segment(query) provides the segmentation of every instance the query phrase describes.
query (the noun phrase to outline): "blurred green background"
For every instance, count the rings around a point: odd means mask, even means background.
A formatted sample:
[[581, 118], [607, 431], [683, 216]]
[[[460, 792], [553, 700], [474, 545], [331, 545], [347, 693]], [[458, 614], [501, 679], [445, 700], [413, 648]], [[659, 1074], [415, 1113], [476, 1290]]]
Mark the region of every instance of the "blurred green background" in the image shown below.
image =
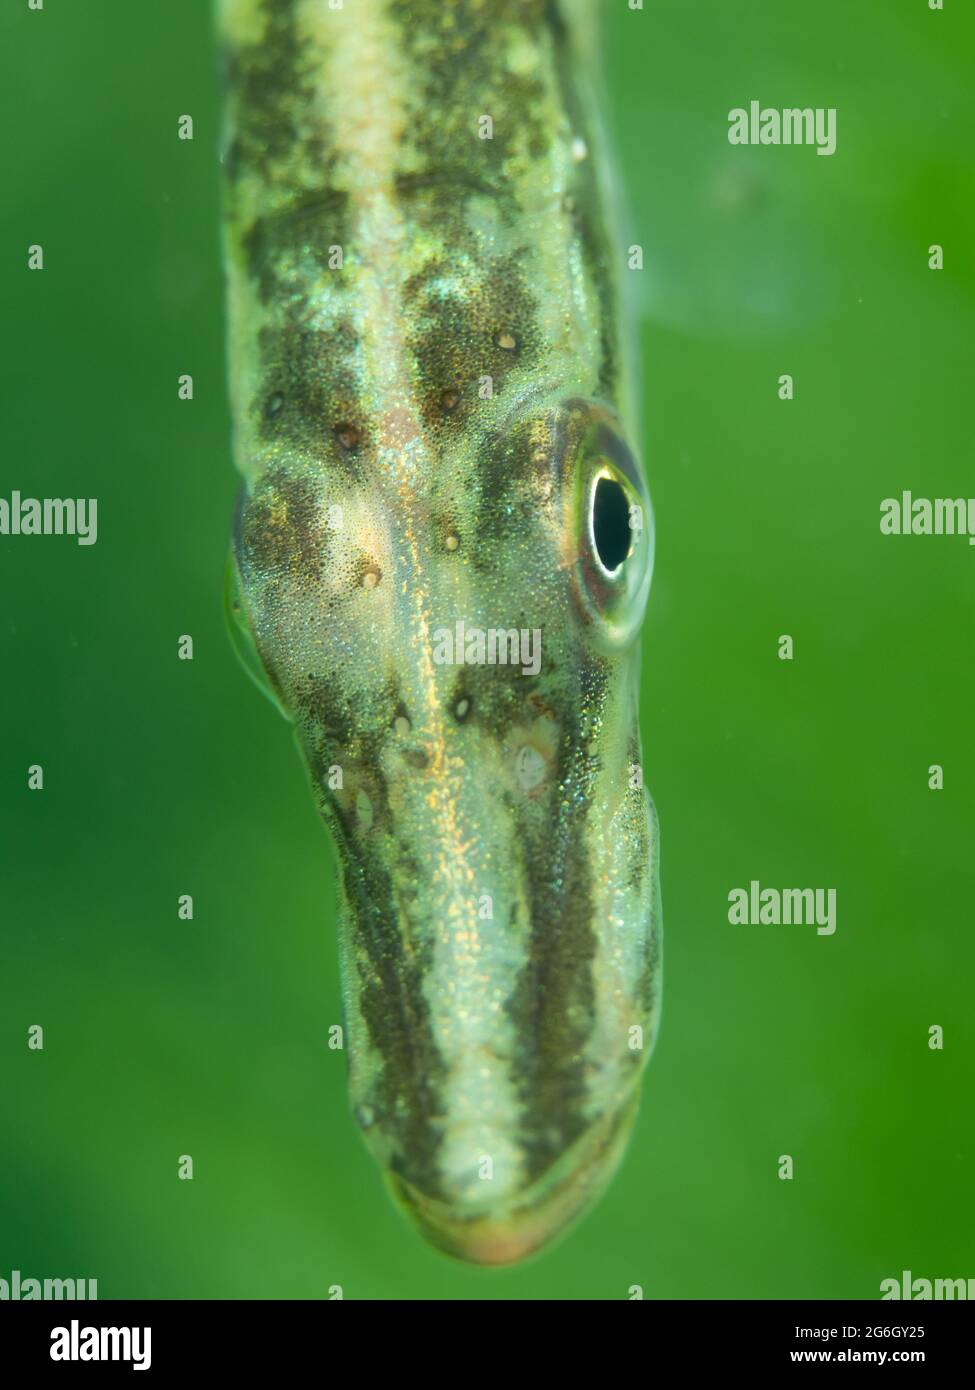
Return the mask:
[[[975, 122], [970, 94], [975, 13], [957, 0], [937, 14], [922, 0], [648, 0], [642, 13], [606, 0], [609, 95], [629, 203], [625, 240], [646, 247], [647, 269], [626, 279], [642, 324], [646, 458], [658, 519], [657, 571], [644, 638], [643, 723], [647, 777], [662, 820], [666, 958], [664, 1023], [633, 1142], [620, 1175], [596, 1211], [561, 1245], [519, 1269], [491, 1273], [461, 1266], [427, 1248], [392, 1206], [347, 1112], [343, 1054], [327, 1050], [327, 1027], [340, 1019], [331, 858], [289, 730], [239, 670], [223, 627], [221, 584], [235, 483], [225, 394], [214, 46], [204, 0], [48, 0], [43, 13], [9, 0], [0, 9], [4, 151], [0, 285], [4, 307], [1, 494], [97, 496], [99, 542], [0, 537], [2, 948], [0, 955], [0, 1275], [97, 1277], [101, 1297], [323, 1297], [337, 1283], [349, 1298], [623, 1298], [636, 1282], [649, 1298], [877, 1297], [885, 1276], [975, 1277], [972, 1207], [973, 550], [962, 538], [882, 538], [878, 504], [905, 488], [927, 497], [972, 495], [971, 348], [975, 327]], [[837, 107], [838, 150], [730, 147], [726, 114], [754, 98], [769, 106]], [[727, 892], [755, 877], [764, 885], [836, 887], [838, 929], [729, 926]], [[25, 269], [29, 244], [44, 244], [44, 273]], [[28, 764], [44, 765], [44, 792], [27, 792]], [[195, 897], [194, 922], [176, 920], [180, 893]], [[195, 660], [176, 660], [179, 634], [193, 634]], [[195, 1180], [177, 1181], [178, 1155], [194, 1156]], [[945, 270], [927, 269], [927, 246], [945, 246]], [[795, 375], [795, 401], [777, 399], [780, 374]], [[194, 375], [195, 400], [177, 400], [179, 374]], [[27, 1028], [44, 1025], [44, 1052], [27, 1050]], [[194, 115], [194, 142], [175, 138], [182, 113]], [[781, 633], [794, 635], [795, 661], [777, 659]], [[944, 791], [927, 789], [931, 763], [944, 765]], [[777, 1177], [779, 1154], [795, 1157], [794, 1181]], [[944, 1027], [944, 1051], [928, 1049], [930, 1025]]]

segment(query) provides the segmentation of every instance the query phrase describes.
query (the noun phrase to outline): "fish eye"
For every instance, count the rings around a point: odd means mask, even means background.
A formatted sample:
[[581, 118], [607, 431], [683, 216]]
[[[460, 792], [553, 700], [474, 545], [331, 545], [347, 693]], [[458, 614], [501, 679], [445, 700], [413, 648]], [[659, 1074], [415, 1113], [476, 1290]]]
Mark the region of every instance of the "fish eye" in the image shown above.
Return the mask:
[[630, 504], [623, 485], [607, 471], [596, 476], [591, 494], [590, 515], [591, 543], [596, 556], [607, 577], [615, 574], [630, 552], [633, 533], [630, 518]]
[[566, 458], [576, 477], [566, 479], [566, 496], [571, 499], [567, 536], [572, 549], [574, 592], [590, 640], [604, 649], [618, 649], [631, 641], [640, 625], [649, 589], [653, 562], [653, 517], [641, 467], [624, 439], [614, 415], [593, 402], [569, 402]]

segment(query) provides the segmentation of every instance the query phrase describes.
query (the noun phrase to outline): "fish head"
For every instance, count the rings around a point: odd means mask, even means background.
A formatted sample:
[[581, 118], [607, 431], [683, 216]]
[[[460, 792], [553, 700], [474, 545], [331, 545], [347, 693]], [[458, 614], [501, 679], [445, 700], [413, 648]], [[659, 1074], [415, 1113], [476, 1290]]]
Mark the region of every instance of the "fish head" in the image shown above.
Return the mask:
[[250, 668], [292, 721], [317, 804], [337, 849], [346, 1046], [353, 1113], [395, 1196], [436, 1246], [479, 1264], [510, 1264], [555, 1239], [600, 1194], [618, 1164], [635, 1111], [640, 1073], [653, 1045], [659, 1005], [660, 953], [656, 819], [643, 777], [638, 718], [638, 634], [653, 571], [653, 518], [641, 467], [610, 405], [564, 390], [440, 439], [434, 455], [423, 432], [388, 406], [374, 437], [331, 442], [325, 458], [284, 450], [263, 469], [239, 506], [231, 578], [232, 623]]

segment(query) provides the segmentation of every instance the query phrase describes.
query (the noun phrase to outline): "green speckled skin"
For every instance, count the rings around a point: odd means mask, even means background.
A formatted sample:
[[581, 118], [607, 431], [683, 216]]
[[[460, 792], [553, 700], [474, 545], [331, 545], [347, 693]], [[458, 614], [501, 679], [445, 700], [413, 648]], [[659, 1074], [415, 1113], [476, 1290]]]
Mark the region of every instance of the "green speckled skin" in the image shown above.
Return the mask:
[[[499, 1264], [523, 1257], [562, 1231], [608, 1182], [624, 1145], [660, 1008], [660, 943], [656, 819], [643, 783], [637, 716], [638, 631], [652, 571], [652, 523], [630, 419], [615, 299], [625, 252], [610, 227], [607, 171], [589, 85], [590, 6], [542, 0], [318, 0], [222, 0], [220, 15], [226, 66], [226, 223], [231, 381], [237, 462], [245, 481], [235, 531], [232, 603], [241, 632], [274, 697], [294, 724], [318, 808], [336, 843], [343, 889], [339, 924], [353, 1114], [396, 1193], [435, 1244], [470, 1260]], [[541, 666], [438, 663], [437, 633], [475, 627], [538, 631]], [[632, 519], [627, 558], [612, 572], [600, 563], [591, 519], [593, 490], [600, 476], [622, 491]]]

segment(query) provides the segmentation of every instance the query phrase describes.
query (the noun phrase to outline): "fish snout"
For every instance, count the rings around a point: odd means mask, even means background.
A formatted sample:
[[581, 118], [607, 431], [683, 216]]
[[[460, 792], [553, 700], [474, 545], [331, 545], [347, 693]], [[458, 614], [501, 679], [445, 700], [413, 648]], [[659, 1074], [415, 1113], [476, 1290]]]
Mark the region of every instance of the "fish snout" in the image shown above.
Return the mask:
[[430, 1243], [453, 1257], [484, 1266], [500, 1266], [515, 1263], [540, 1250], [565, 1233], [595, 1203], [617, 1169], [637, 1110], [638, 1094], [636, 1088], [618, 1109], [606, 1113], [589, 1125], [549, 1171], [522, 1187], [516, 1187], [504, 1194], [491, 1192], [490, 1168], [485, 1167], [480, 1201], [469, 1196], [453, 1200], [430, 1196], [396, 1172], [386, 1174], [394, 1199], [406, 1210]]

